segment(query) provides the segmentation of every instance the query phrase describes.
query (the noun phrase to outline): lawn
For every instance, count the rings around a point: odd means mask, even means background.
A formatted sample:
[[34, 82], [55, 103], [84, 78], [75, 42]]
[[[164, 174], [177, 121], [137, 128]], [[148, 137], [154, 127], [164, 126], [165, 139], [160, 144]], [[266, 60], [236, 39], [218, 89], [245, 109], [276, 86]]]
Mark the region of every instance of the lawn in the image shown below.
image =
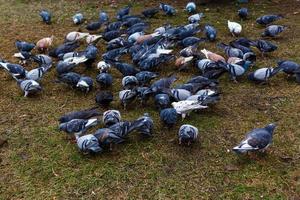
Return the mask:
[[[281, 73], [265, 85], [256, 85], [247, 81], [246, 77], [241, 78], [238, 84], [234, 83], [225, 75], [219, 80], [223, 98], [218, 104], [200, 113], [194, 113], [169, 131], [160, 123], [158, 112], [150, 101], [147, 106], [142, 106], [137, 103], [124, 110], [118, 100], [118, 92], [121, 88], [121, 74], [113, 68], [114, 83], [112, 89], [116, 97], [111, 107], [121, 111], [123, 119], [132, 120], [147, 112], [152, 116], [155, 122], [154, 138], [144, 140], [137, 135], [131, 136], [128, 142], [114, 147], [113, 151], [107, 151], [96, 156], [84, 155], [79, 152], [76, 145], [69, 140], [64, 133], [58, 131], [58, 118], [66, 112], [95, 106], [94, 99], [97, 89], [86, 95], [54, 82], [56, 74], [55, 67], [42, 79], [43, 93], [32, 97], [24, 98], [15, 81], [0, 69], [0, 85], [1, 89], [0, 108], [0, 139], [8, 142], [0, 145], [0, 199], [244, 199], [300, 199], [300, 89], [298, 83]], [[76, 31], [80, 28], [72, 24], [71, 18], [77, 11], [81, 11], [89, 21], [96, 20], [100, 9], [106, 10], [112, 17], [117, 9], [110, 6], [110, 1], [82, 1], [54, 0], [50, 1], [0, 0], [0, 57], [13, 62], [18, 62], [12, 56], [16, 51], [14, 44], [16, 39], [35, 42], [44, 37], [55, 35], [54, 46], [62, 43], [65, 35], [71, 31]], [[255, 23], [255, 19], [264, 14], [281, 13], [286, 17], [276, 23], [289, 26], [288, 30], [272, 41], [279, 46], [278, 50], [264, 57], [257, 52], [258, 58], [254, 69], [267, 66], [275, 66], [278, 59], [289, 59], [300, 63], [300, 0], [288, 0], [284, 1], [274, 0], [266, 1], [252, 0], [249, 4], [238, 5], [233, 1], [221, 1], [198, 6], [198, 10], [206, 14], [201, 24], [211, 22], [218, 30], [218, 41], [211, 43], [206, 43], [200, 46], [222, 54], [224, 53], [215, 47], [218, 42], [228, 42], [234, 39], [227, 30], [227, 19], [240, 22], [243, 26], [243, 36], [253, 39], [259, 38], [263, 28]], [[237, 156], [230, 149], [239, 142], [247, 131], [257, 127], [262, 127], [271, 122], [276, 122], [278, 126], [275, 132], [273, 144], [265, 154]], [[176, 25], [187, 23], [188, 14], [183, 11], [185, 1], [166, 1], [177, 7], [178, 13], [175, 17], [166, 17], [161, 13], [149, 21], [152, 30], [166, 22]], [[199, 128], [200, 138], [198, 142], [189, 147], [179, 146], [177, 142], [177, 131], [182, 123], [189, 123]], [[144, 8], [158, 5], [158, 1], [134, 1], [131, 13], [140, 13]], [[53, 12], [54, 17], [51, 26], [42, 23], [38, 14], [43, 7]], [[251, 12], [248, 20], [240, 21], [236, 13], [240, 6], [247, 6]], [[199, 72], [192, 68], [189, 72], [179, 72], [176, 84], [181, 83]], [[95, 77], [98, 72], [96, 68], [86, 70], [81, 66], [78, 72]], [[162, 65], [161, 76], [166, 75], [175, 69], [173, 64]], [[106, 45], [101, 41], [97, 45], [102, 55]], [[117, 2], [116, 7], [123, 7], [127, 2]], [[35, 66], [25, 66], [29, 70]]]

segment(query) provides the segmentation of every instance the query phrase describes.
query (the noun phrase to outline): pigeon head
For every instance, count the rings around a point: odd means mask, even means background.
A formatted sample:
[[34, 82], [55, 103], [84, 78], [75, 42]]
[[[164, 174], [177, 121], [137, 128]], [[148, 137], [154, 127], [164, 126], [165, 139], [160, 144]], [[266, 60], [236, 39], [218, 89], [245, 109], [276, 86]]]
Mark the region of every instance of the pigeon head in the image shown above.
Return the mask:
[[61, 123], [58, 128], [59, 128], [59, 131], [63, 131], [66, 130], [67, 126], [67, 123]]
[[120, 122], [121, 118], [121, 115], [119, 111], [117, 110], [107, 110], [107, 111], [103, 113], [103, 119], [102, 119], [104, 124], [108, 127], [113, 125], [119, 122]]
[[271, 133], [272, 135], [277, 125], [274, 123], [272, 123], [268, 125], [264, 128]]

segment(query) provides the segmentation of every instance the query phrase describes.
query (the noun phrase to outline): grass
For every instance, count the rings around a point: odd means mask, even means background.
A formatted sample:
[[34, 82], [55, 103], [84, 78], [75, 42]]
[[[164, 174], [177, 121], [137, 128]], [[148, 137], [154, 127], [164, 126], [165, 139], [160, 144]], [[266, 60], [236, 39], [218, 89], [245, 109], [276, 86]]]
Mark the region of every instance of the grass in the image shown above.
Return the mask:
[[[0, 138], [7, 139], [8, 143], [0, 147], [0, 199], [296, 199], [300, 196], [299, 183], [300, 178], [299, 163], [300, 152], [299, 113], [300, 103], [299, 86], [292, 80], [288, 80], [283, 73], [273, 78], [268, 85], [255, 85], [242, 78], [239, 84], [232, 83], [227, 76], [221, 78], [222, 99], [219, 104], [201, 113], [194, 113], [183, 122], [179, 122], [174, 129], [169, 131], [160, 124], [159, 117], [152, 104], [146, 107], [132, 105], [129, 111], [124, 111], [116, 99], [113, 103], [112, 108], [120, 109], [124, 119], [131, 120], [136, 118], [146, 111], [155, 119], [155, 136], [147, 141], [136, 136], [130, 137], [129, 141], [114, 148], [113, 152], [105, 152], [96, 156], [83, 155], [77, 151], [77, 147], [68, 140], [65, 135], [57, 130], [57, 118], [66, 112], [94, 106], [94, 98], [96, 90], [86, 95], [68, 89], [53, 82], [56, 73], [53, 69], [42, 81], [44, 89], [42, 94], [24, 99], [15, 82], [2, 70], [0, 74], [1, 85], [0, 114]], [[0, 0], [0, 56], [17, 63], [11, 56], [15, 52], [14, 41], [20, 39], [33, 42], [47, 36], [56, 35], [55, 45], [61, 43], [65, 34], [79, 28], [71, 24], [70, 18], [77, 11], [82, 11], [88, 20], [96, 20], [100, 9], [108, 10], [111, 17], [115, 11], [108, 1], [30, 1], [20, 0], [8, 1]], [[288, 25], [289, 29], [273, 42], [279, 45], [279, 50], [265, 57], [259, 57], [255, 68], [276, 65], [276, 59], [290, 59], [299, 63], [300, 31], [299, 5], [297, 0], [277, 1], [254, 1], [246, 5], [250, 10], [250, 19], [242, 22], [244, 36], [254, 39], [259, 37], [263, 28], [255, 24], [255, 19], [260, 15], [272, 13], [282, 13], [287, 17], [277, 23]], [[245, 132], [273, 121], [278, 123], [273, 145], [266, 154], [240, 157], [228, 151], [244, 137]], [[198, 6], [205, 14], [204, 23], [209, 22], [218, 28], [218, 41], [214, 43], [205, 43], [203, 47], [221, 53], [216, 47], [216, 43], [222, 41], [227, 42], [233, 39], [227, 31], [227, 19], [239, 21], [235, 11], [241, 6], [230, 1]], [[177, 129], [184, 123], [189, 123], [198, 127], [200, 131], [200, 140], [191, 147], [180, 147], [176, 142]], [[157, 18], [150, 20], [152, 30], [167, 21], [175, 25], [186, 23], [187, 14], [182, 11], [185, 2], [172, 2], [180, 12], [174, 17], [166, 17], [160, 13]], [[43, 7], [52, 11], [54, 15], [53, 24], [48, 26], [41, 23], [38, 14]], [[139, 13], [143, 8], [157, 5], [156, 1], [138, 1], [133, 4], [133, 13]], [[113, 69], [114, 83], [112, 89], [116, 95], [120, 88], [121, 75]], [[195, 74], [197, 70], [192, 69], [189, 73], [178, 73], [178, 84]], [[78, 72], [95, 77], [97, 73], [96, 69], [85, 70], [81, 68]], [[174, 69], [173, 64], [162, 66], [161, 74], [165, 75]], [[100, 53], [104, 52], [104, 43], [98, 43]], [[117, 3], [120, 8], [125, 2]], [[25, 66], [30, 69], [36, 66]]]

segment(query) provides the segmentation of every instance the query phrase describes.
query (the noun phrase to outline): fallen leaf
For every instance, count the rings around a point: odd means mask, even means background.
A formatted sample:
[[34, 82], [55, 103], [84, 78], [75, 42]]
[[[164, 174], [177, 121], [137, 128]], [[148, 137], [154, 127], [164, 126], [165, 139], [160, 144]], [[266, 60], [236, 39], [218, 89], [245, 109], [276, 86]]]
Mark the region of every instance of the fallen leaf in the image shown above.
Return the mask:
[[236, 166], [232, 165], [228, 165], [223, 168], [227, 171], [237, 171], [240, 169]]

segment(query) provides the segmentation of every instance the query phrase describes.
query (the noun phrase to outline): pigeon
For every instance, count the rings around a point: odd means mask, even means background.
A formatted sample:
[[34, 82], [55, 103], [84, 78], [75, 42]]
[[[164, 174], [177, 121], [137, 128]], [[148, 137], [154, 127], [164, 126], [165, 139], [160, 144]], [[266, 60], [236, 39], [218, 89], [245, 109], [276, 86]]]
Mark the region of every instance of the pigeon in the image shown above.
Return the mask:
[[149, 9], [144, 9], [146, 10], [142, 11], [142, 15], [143, 13], [144, 17], [149, 18], [151, 18], [156, 15], [159, 11], [159, 9], [157, 8], [147, 8]]
[[99, 91], [96, 95], [96, 96], [95, 100], [97, 104], [103, 107], [109, 107], [110, 104], [113, 100], [113, 96], [112, 92], [108, 91]]
[[182, 56], [178, 58], [175, 60], [175, 66], [181, 70], [186, 69], [186, 67], [188, 64], [188, 62], [189, 64], [192, 60], [193, 62], [194, 56], [186, 57], [182, 57]]
[[242, 8], [238, 10], [238, 14], [241, 19], [247, 19], [249, 12], [248, 14], [248, 9], [246, 8]]
[[234, 152], [239, 153], [246, 153], [252, 151], [263, 151], [272, 143], [273, 133], [276, 127], [277, 126], [273, 123], [272, 123], [263, 128], [258, 128], [251, 130], [253, 131], [248, 132], [244, 140], [237, 146], [232, 149]]
[[188, 100], [184, 100], [182, 101], [174, 102], [171, 104], [176, 111], [176, 112], [182, 116], [182, 120], [183, 119], [187, 116], [185, 115], [189, 115], [190, 112], [194, 110], [204, 109], [208, 107], [201, 104], [204, 102], [196, 100], [194, 101]]
[[121, 36], [125, 36], [127, 35], [123, 34], [122, 35], [123, 31], [117, 30], [111, 30], [113, 31], [106, 32], [102, 34], [102, 38], [106, 41], [108, 42]]
[[197, 51], [198, 46], [197, 44], [195, 45], [189, 46], [183, 49], [179, 52], [180, 56], [185, 57], [190, 57], [192, 56], [199, 57], [199, 55]]
[[58, 78], [59, 81], [68, 85], [72, 87], [72, 88], [76, 88], [77, 84], [79, 81], [81, 77], [81, 75], [77, 73], [73, 72], [67, 72], [69, 73], [64, 73], [59, 75]]
[[[127, 121], [119, 122], [111, 126], [105, 130], [101, 131], [99, 131], [100, 129], [95, 133], [95, 135], [100, 134], [98, 135], [103, 137], [99, 137], [97, 138], [101, 138], [101, 143], [104, 145], [110, 145], [111, 148], [111, 144], [118, 144], [125, 141], [128, 135], [135, 130], [137, 130], [143, 126], [144, 124], [144, 120], [145, 119], [141, 118], [137, 120], [135, 120], [132, 122]], [[107, 133], [108, 131], [108, 135], [107, 137]]]
[[212, 25], [206, 24], [204, 28], [204, 30], [205, 34], [209, 41], [214, 41], [216, 40], [217, 32], [216, 30]]
[[56, 66], [56, 70], [59, 75], [62, 74], [67, 73], [72, 71], [76, 65], [73, 63], [71, 63], [63, 61], [59, 61]]
[[201, 83], [186, 83], [178, 85], [174, 88], [177, 89], [183, 89], [188, 91], [192, 94], [196, 93], [198, 90], [202, 89], [204, 85]]
[[72, 18], [74, 24], [78, 25], [82, 23], [83, 23], [84, 17], [83, 18], [83, 14], [79, 13], [76, 13]]
[[186, 143], [189, 145], [197, 140], [199, 132], [197, 128], [194, 126], [187, 124], [185, 124], [181, 126], [178, 133], [179, 144]]
[[217, 103], [220, 99], [220, 93], [213, 90], [207, 89], [202, 89], [197, 92], [196, 95], [193, 95], [188, 98], [187, 99], [187, 100], [194, 101], [202, 101], [202, 105], [206, 106], [208, 105]]
[[52, 61], [51, 57], [48, 56], [43, 54], [37, 54], [39, 55], [35, 55], [31, 56], [31, 58], [32, 60], [40, 65], [46, 65], [50, 67], [52, 65]]
[[136, 72], [135, 76], [137, 79], [140, 85], [145, 86], [143, 85], [148, 85], [151, 81], [152, 80], [158, 77], [158, 74], [154, 73], [155, 72], [145, 71], [141, 71], [137, 73]]
[[120, 29], [122, 26], [122, 22], [120, 21], [115, 21], [117, 22], [112, 22], [106, 25], [105, 32], [114, 31], [120, 30]]
[[109, 21], [109, 17], [107, 13], [103, 11], [100, 11], [99, 14], [99, 21], [102, 23], [107, 23]]
[[44, 65], [44, 64], [39, 67], [31, 70], [26, 73], [26, 79], [30, 80], [39, 81], [43, 76], [51, 67], [51, 65]]
[[211, 79], [201, 76], [196, 76], [187, 81], [187, 84], [191, 83], [196, 84], [201, 84], [201, 87], [198, 88], [215, 87], [218, 85], [218, 81], [216, 80]]
[[193, 2], [188, 2], [185, 9], [188, 13], [194, 13], [196, 10], [196, 4]]
[[293, 75], [300, 69], [300, 65], [297, 63], [293, 61], [287, 60], [283, 60], [278, 62], [277, 61], [278, 66], [282, 68], [283, 68], [283, 72], [289, 75]]
[[83, 152], [90, 153], [99, 153], [103, 151], [99, 144], [99, 140], [93, 135], [92, 134], [88, 134], [80, 137], [78, 135], [76, 139], [78, 148]]
[[185, 89], [171, 89], [171, 95], [175, 100], [176, 101], [181, 101], [185, 100], [192, 95], [191, 92]]
[[144, 32], [136, 32], [134, 33], [130, 35], [129, 34], [128, 41], [128, 42], [133, 44], [134, 43], [136, 42], [138, 38], [144, 35]]
[[30, 94], [36, 93], [41, 91], [42, 89], [42, 88], [39, 83], [33, 80], [25, 80], [19, 79], [21, 80], [17, 80], [18, 84], [23, 92], [24, 92], [24, 97], [26, 97]]
[[96, 80], [101, 86], [102, 87], [109, 87], [111, 86], [113, 81], [113, 76], [112, 78], [111, 74], [107, 73], [101, 73], [97, 75]]
[[234, 57], [243, 58], [244, 53], [243, 52], [243, 51], [237, 48], [232, 47], [229, 45], [223, 43], [219, 43], [218, 45], [217, 43], [217, 47], [218, 47], [224, 50], [226, 55], [229, 57]]
[[167, 15], [171, 16], [176, 14], [176, 12], [175, 8], [170, 5], [162, 3], [161, 2], [159, 6], [162, 11]]
[[127, 6], [121, 9], [117, 12], [117, 20], [122, 20], [125, 16], [129, 14], [131, 6]]
[[92, 22], [87, 25], [86, 28], [88, 31], [95, 31], [99, 29], [100, 29], [100, 28], [102, 24], [102, 22], [98, 21], [94, 22]]
[[122, 26], [130, 28], [134, 26], [139, 26], [138, 24], [142, 23], [142, 25], [145, 25], [144, 21], [139, 17], [132, 17], [130, 18], [129, 18], [125, 20], [124, 21], [122, 24]]
[[73, 32], [68, 33], [65, 38], [67, 41], [71, 42], [79, 40], [84, 38], [90, 35], [88, 34], [90, 33], [85, 33], [73, 31]]
[[154, 82], [151, 86], [151, 90], [155, 92], [160, 90], [170, 88], [171, 85], [176, 81], [176, 77], [174, 76], [169, 76], [171, 77], [162, 78]]
[[197, 14], [192, 15], [189, 17], [188, 18], [189, 23], [199, 23], [201, 19], [204, 15], [203, 13], [199, 13]]
[[60, 117], [59, 120], [60, 123], [64, 123], [70, 121], [74, 119], [87, 119], [85, 120], [101, 115], [101, 113], [95, 108], [90, 108], [92, 109], [88, 109], [76, 111], [68, 113]]
[[16, 53], [12, 56], [19, 59], [20, 59], [20, 64], [26, 64], [26, 62], [30, 60], [32, 56], [33, 55], [29, 52], [25, 51], [21, 51], [21, 52]]
[[266, 28], [262, 34], [263, 37], [274, 37], [282, 32], [288, 28], [286, 26], [276, 25], [271, 25], [267, 27]]
[[98, 120], [94, 118], [92, 119], [73, 119], [67, 122], [66, 122], [59, 124], [59, 130], [62, 131], [63, 131], [69, 134], [80, 134], [84, 133], [87, 129], [98, 124]]
[[15, 80], [22, 79], [26, 78], [27, 71], [20, 65], [16, 64], [8, 63], [3, 60], [0, 60], [0, 67], [4, 68]]
[[[145, 31], [148, 27], [149, 26], [144, 23], [139, 23], [127, 29], [126, 34], [130, 36], [131, 36], [129, 41], [128, 39], [129, 44], [130, 43], [134, 43], [137, 38], [141, 35], [143, 35]], [[135, 34], [136, 33], [138, 34]]]
[[42, 51], [46, 50], [50, 47], [51, 47], [53, 42], [54, 36], [49, 37], [43, 38], [36, 43], [36, 47], [37, 49]]
[[160, 111], [160, 120], [169, 128], [170, 128], [176, 124], [177, 120], [177, 113], [175, 109], [173, 108], [165, 108]]
[[40, 13], [40, 15], [44, 23], [45, 22], [46, 24], [50, 24], [51, 22], [51, 13], [50, 12], [46, 10], [42, 10]]
[[87, 35], [86, 39], [86, 43], [88, 44], [97, 43], [95, 42], [99, 41], [100, 38], [102, 38], [102, 35], [94, 35], [88, 34], [90, 35]]
[[30, 52], [35, 46], [35, 44], [26, 42], [24, 41], [16, 40], [15, 45], [19, 52]]
[[115, 68], [120, 72], [121, 72], [123, 76], [133, 76], [135, 75], [140, 71], [138, 70], [131, 65], [131, 64], [119, 62], [116, 62], [112, 63]]
[[253, 41], [243, 37], [241, 37], [239, 38], [234, 40], [230, 42], [230, 45], [235, 44], [241, 45], [245, 47], [248, 47], [248, 49], [251, 45]]
[[81, 76], [76, 85], [76, 86], [78, 89], [87, 93], [87, 92], [91, 91], [91, 90], [93, 87], [93, 79], [91, 77], [85, 76]]
[[267, 25], [275, 21], [283, 18], [283, 16], [281, 15], [275, 15], [271, 14], [273, 15], [265, 15], [260, 17], [256, 19], [256, 23], [263, 25]]
[[112, 66], [108, 63], [104, 61], [99, 61], [97, 65], [97, 69], [101, 72], [99, 73], [107, 73], [108, 71], [111, 67]]
[[161, 110], [169, 107], [171, 103], [169, 96], [170, 95], [164, 94], [157, 94], [157, 96], [156, 94], [154, 98], [155, 100], [155, 104], [158, 109]]
[[123, 38], [121, 37], [117, 37], [119, 38], [116, 38], [108, 42], [106, 49], [109, 50], [117, 49], [118, 48], [125, 47], [129, 46], [129, 42]]
[[145, 43], [145, 42], [150, 40], [158, 36], [159, 36], [161, 35], [157, 32], [154, 33], [145, 35], [143, 35], [139, 36], [136, 40], [137, 45], [138, 44], [142, 44]]
[[239, 23], [235, 22], [232, 22], [228, 20], [228, 26], [229, 30], [233, 36], [237, 36], [240, 35], [241, 31], [242, 31], [242, 27]]
[[[114, 131], [109, 128], [100, 128], [102, 129], [98, 129], [94, 134], [94, 135], [98, 140], [98, 145], [99, 145], [103, 148], [109, 147], [110, 150], [112, 150], [113, 143], [114, 144], [118, 144], [124, 142], [126, 139], [127, 134], [123, 136], [121, 131], [117, 132], [118, 131]], [[122, 128], [124, 128], [124, 130], [128, 130], [126, 126], [130, 126], [129, 122], [128, 122], [125, 124], [121, 122], [119, 123], [122, 123]]]
[[49, 52], [49, 55], [52, 57], [58, 57], [67, 53], [72, 52], [77, 48], [80, 46], [77, 41], [74, 41], [70, 42], [66, 42], [53, 49]]
[[102, 56], [103, 60], [107, 62], [108, 61], [113, 61], [117, 62], [120, 56], [127, 53], [128, 51], [129, 50], [125, 47], [121, 47], [121, 48], [114, 49], [106, 52], [107, 53], [102, 54]]
[[119, 98], [121, 102], [121, 103], [124, 107], [125, 110], [128, 104], [129, 103], [133, 102], [135, 99], [137, 95], [137, 92], [134, 90], [123, 90], [119, 92]]
[[211, 61], [212, 60], [205, 58], [207, 59], [202, 59], [197, 61], [197, 66], [200, 71], [204, 73], [205, 73], [205, 71], [210, 69], [213, 68], [217, 67], [217, 62]]
[[140, 123], [136, 129], [136, 130], [144, 136], [148, 136], [146, 137], [152, 136], [153, 129], [154, 125], [153, 119], [150, 117], [148, 113], [143, 113], [145, 114], [136, 120], [137, 121]]
[[206, 99], [208, 99], [208, 96], [212, 97], [216, 97], [216, 101], [215, 102], [211, 101], [208, 101], [206, 100], [206, 104], [207, 102], [209, 103], [213, 103], [217, 102], [220, 98], [219, 97], [220, 93], [214, 90], [208, 89], [202, 89], [198, 91], [197, 92], [195, 95], [193, 95], [186, 99], [189, 100], [193, 100], [193, 101], [195, 100], [202, 101]]
[[227, 61], [228, 64], [238, 64], [243, 61], [243, 59], [238, 57], [229, 57]]
[[108, 127], [109, 127], [115, 124], [120, 122], [121, 120], [121, 115], [119, 111], [115, 110], [108, 110], [103, 113], [103, 117], [102, 120], [105, 126]]
[[258, 50], [264, 54], [264, 53], [271, 52], [275, 51], [278, 47], [274, 44], [268, 41], [264, 40], [258, 40], [254, 41], [250, 44], [253, 46], [255, 46]]
[[212, 52], [205, 49], [201, 50], [201, 51], [205, 56], [206, 58], [212, 61], [216, 62], [220, 61], [224, 61], [225, 63], [225, 58], [217, 54]]
[[138, 81], [136, 77], [134, 76], [125, 76], [122, 80], [122, 85], [124, 89], [132, 89], [137, 86], [139, 82]]
[[248, 78], [251, 82], [252, 81], [259, 83], [264, 83], [268, 81], [268, 79], [272, 77], [278, 73], [283, 70], [283, 67], [277, 66], [279, 67], [271, 68], [262, 68], [258, 69], [255, 71], [248, 74]]

